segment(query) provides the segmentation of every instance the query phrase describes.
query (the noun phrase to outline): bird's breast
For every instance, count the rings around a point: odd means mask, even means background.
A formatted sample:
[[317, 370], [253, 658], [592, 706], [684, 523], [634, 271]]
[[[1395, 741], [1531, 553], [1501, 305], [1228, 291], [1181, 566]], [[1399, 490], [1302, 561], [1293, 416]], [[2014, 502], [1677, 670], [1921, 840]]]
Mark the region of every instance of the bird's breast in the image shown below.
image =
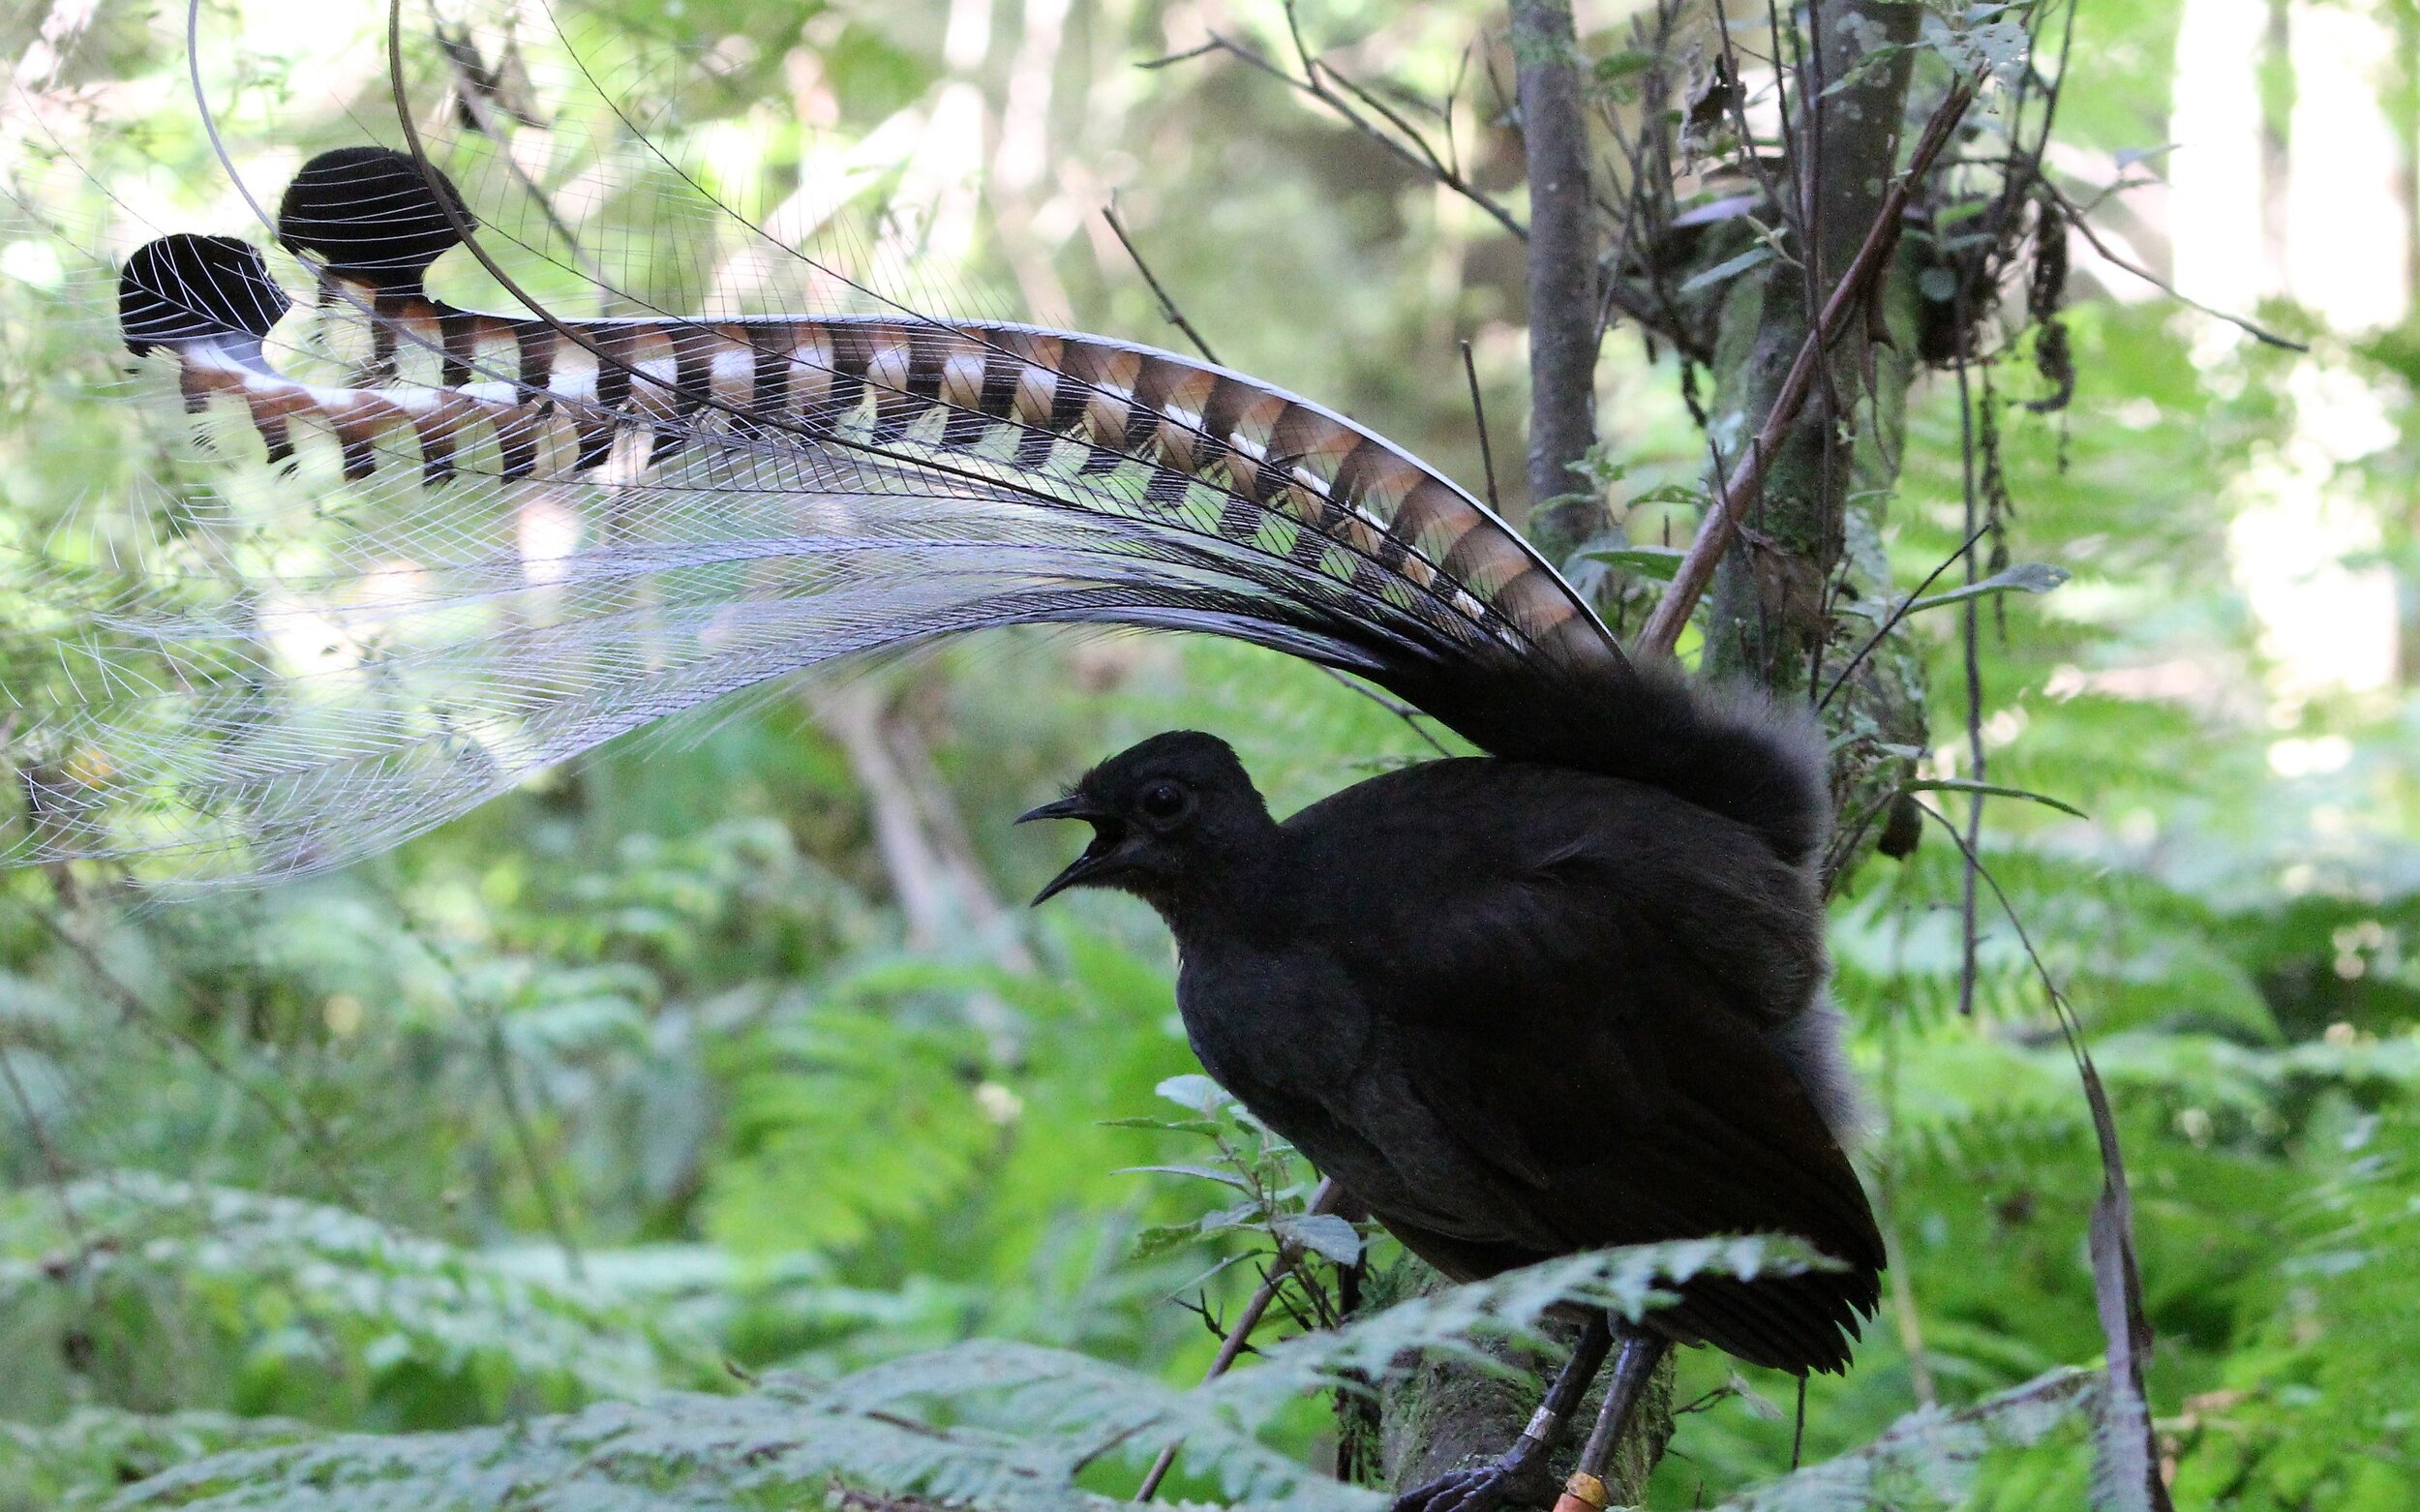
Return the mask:
[[1312, 953], [1283, 948], [1191, 947], [1184, 953], [1178, 983], [1178, 1004], [1191, 1044], [1207, 1073], [1265, 1120], [1281, 1122], [1283, 1107], [1318, 1098], [1354, 1074], [1368, 1052], [1372, 1020], [1340, 972]]

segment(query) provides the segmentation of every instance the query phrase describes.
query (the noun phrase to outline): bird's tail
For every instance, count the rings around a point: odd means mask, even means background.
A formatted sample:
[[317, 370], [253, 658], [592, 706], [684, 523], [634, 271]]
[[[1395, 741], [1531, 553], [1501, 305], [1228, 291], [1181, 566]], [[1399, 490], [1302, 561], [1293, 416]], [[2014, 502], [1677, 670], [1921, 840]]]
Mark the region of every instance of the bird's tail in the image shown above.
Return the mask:
[[[1616, 771], [1706, 797], [1780, 836], [1802, 802], [1770, 722], [1629, 665], [1566, 582], [1486, 505], [1400, 448], [1331, 410], [1214, 364], [1107, 339], [993, 318], [938, 318], [858, 270], [802, 254], [722, 207], [608, 97], [597, 131], [644, 160], [655, 209], [616, 211], [640, 232], [695, 231], [668, 259], [701, 287], [681, 315], [662, 292], [606, 280], [511, 139], [544, 113], [560, 131], [572, 112], [537, 95], [534, 76], [603, 90], [598, 65], [559, 33], [552, 70], [529, 67], [529, 38], [427, 37], [457, 108], [449, 137], [399, 119], [400, 147], [341, 147], [311, 160], [285, 190], [267, 227], [278, 253], [239, 237], [166, 234], [126, 257], [117, 279], [119, 339], [171, 379], [226, 467], [227, 415], [257, 438], [253, 469], [160, 497], [169, 528], [138, 549], [114, 536], [73, 568], [43, 562], [44, 591], [79, 612], [49, 671], [20, 689], [8, 748], [31, 808], [13, 860], [143, 854], [154, 873], [204, 881], [318, 869], [391, 844], [612, 736], [804, 668], [991, 625], [1044, 623], [1201, 630], [1263, 645], [1364, 677], [1405, 695], [1486, 749]], [[465, 309], [430, 291], [431, 266], [459, 246], [512, 315]], [[758, 314], [747, 268], [779, 263], [812, 313]], [[305, 290], [320, 312], [314, 331], [288, 313]], [[622, 313], [572, 316], [579, 291]], [[509, 48], [521, 93], [499, 92]], [[401, 99], [416, 54], [394, 61]], [[460, 191], [438, 158], [473, 171]]]

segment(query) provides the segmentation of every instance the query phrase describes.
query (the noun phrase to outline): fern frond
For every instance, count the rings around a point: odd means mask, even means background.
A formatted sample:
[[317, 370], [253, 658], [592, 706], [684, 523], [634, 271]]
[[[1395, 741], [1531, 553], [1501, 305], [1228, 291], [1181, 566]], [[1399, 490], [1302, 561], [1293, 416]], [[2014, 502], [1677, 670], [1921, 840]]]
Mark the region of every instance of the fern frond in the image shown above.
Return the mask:
[[1609, 1307], [1635, 1318], [1667, 1299], [1671, 1288], [1697, 1275], [1764, 1276], [1816, 1264], [1802, 1244], [1749, 1236], [1579, 1255], [1405, 1303], [1332, 1332], [1307, 1335], [1268, 1348], [1260, 1365], [1187, 1390], [1073, 1351], [983, 1340], [892, 1361], [825, 1383], [776, 1376], [741, 1398], [673, 1393], [496, 1429], [398, 1436], [350, 1436], [215, 1457], [172, 1469], [126, 1495], [124, 1508], [376, 1512], [611, 1512], [621, 1507], [728, 1509], [814, 1495], [833, 1481], [993, 1512], [1103, 1512], [1115, 1503], [1078, 1484], [1087, 1468], [1110, 1457], [1140, 1461], [1168, 1440], [1185, 1440], [1190, 1462], [1219, 1480], [1237, 1506], [1276, 1512], [1370, 1512], [1381, 1503], [1374, 1494], [1330, 1480], [1260, 1441], [1259, 1433], [1302, 1393], [1387, 1377], [1428, 1350], [1475, 1354], [1474, 1336], [1534, 1336], [1549, 1310], [1561, 1305]]
[[2026, 1383], [1959, 1408], [1928, 1407], [1904, 1416], [1870, 1444], [1799, 1471], [1722, 1504], [1720, 1512], [1860, 1512], [1887, 1507], [1898, 1512], [1944, 1512], [1965, 1506], [1982, 1460], [1998, 1451], [2034, 1446], [2093, 1409], [2100, 1399], [2100, 1376], [2080, 1370], [2061, 1367]]

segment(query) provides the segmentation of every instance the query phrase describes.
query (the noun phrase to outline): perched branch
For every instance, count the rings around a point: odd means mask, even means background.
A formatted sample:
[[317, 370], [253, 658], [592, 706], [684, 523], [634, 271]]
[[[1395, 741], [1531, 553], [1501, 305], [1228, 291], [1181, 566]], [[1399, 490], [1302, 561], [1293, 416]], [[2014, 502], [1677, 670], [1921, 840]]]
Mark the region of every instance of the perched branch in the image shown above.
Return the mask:
[[1756, 507], [1772, 459], [1809, 394], [1823, 355], [1865, 299], [1893, 250], [1909, 197], [1951, 136], [1973, 98], [1973, 85], [1961, 79], [1929, 119], [1904, 173], [1892, 182], [1857, 254], [1825, 303], [1819, 319], [1804, 341], [1760, 431], [1721, 483], [1696, 536], [1634, 647], [1637, 656], [1669, 655], [1738, 529], [1740, 514]]
[[[1203, 1378], [1205, 1383], [1225, 1375], [1248, 1346], [1250, 1337], [1276, 1299], [1283, 1285], [1306, 1255], [1304, 1246], [1283, 1242], [1259, 1287], [1247, 1302]], [[1182, 1447], [1181, 1441], [1165, 1446], [1147, 1472], [1133, 1500], [1139, 1503], [1152, 1500]], [[1319, 1215], [1332, 1211], [1341, 1198], [1341, 1190], [1332, 1178], [1322, 1178], [1305, 1207], [1307, 1215]]]

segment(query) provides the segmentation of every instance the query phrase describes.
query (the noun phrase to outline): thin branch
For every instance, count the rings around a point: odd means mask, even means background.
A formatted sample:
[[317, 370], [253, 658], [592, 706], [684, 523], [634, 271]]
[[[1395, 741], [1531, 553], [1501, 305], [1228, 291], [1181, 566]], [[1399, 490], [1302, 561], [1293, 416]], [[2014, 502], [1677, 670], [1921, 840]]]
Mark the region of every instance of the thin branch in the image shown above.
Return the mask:
[[503, 1035], [502, 1014], [494, 1003], [466, 990], [468, 979], [450, 951], [425, 933], [401, 898], [388, 892], [386, 896], [403, 931], [445, 976], [456, 1005], [481, 1023], [482, 1055], [497, 1090], [516, 1145], [551, 1236], [563, 1255], [567, 1274], [577, 1283], [587, 1281], [582, 1251], [575, 1240], [551, 1173], [539, 1151], [536, 1136], [513, 1072], [510, 1048]]
[[[2083, 1038], [2082, 1026], [2040, 954], [2007, 892], [1945, 813], [1920, 801], [1921, 812], [1939, 823], [1991, 891], [2052, 1006], [2066, 1045], [2073, 1059], [2092, 1117], [2104, 1186], [2095, 1210], [2091, 1236], [2097, 1296], [2106, 1346], [2107, 1373], [2111, 1385], [2144, 1406], [2141, 1426], [2148, 1439], [2153, 1437], [2140, 1369], [2155, 1340], [2142, 1306], [2142, 1285], [2133, 1240], [2130, 1189], [2111, 1105]], [[2155, 1512], [2170, 1512], [2172, 1501], [2159, 1473], [2160, 1457], [2155, 1439], [2133, 1447], [2141, 1455], [2146, 1468], [2145, 1502]], [[2107, 1269], [2102, 1266], [2105, 1225], [2105, 1241], [2115, 1248]], [[2120, 1295], [2111, 1299], [2104, 1288], [2112, 1282]]]
[[[1225, 1375], [1247, 1347], [1251, 1335], [1275, 1300], [1284, 1283], [1307, 1253], [1302, 1246], [1283, 1242], [1260, 1285], [1248, 1301], [1203, 1378], [1205, 1383]], [[1138, 1503], [1152, 1501], [1183, 1444], [1181, 1440], [1165, 1447], [1146, 1474], [1133, 1500]], [[1342, 1194], [1335, 1180], [1323, 1177], [1305, 1207], [1307, 1216], [1331, 1212]]]
[[1891, 183], [1859, 251], [1826, 303], [1821, 317], [1803, 343], [1758, 435], [1720, 488], [1672, 583], [1655, 606], [1633, 650], [1638, 656], [1669, 655], [1737, 530], [1739, 512], [1758, 504], [1771, 462], [1813, 385], [1815, 368], [1876, 283], [1897, 239], [1902, 215], [1913, 190], [1950, 138], [1973, 98], [1974, 85], [1961, 78], [1930, 118], [1904, 172]]
[[[1325, 82], [1330, 77], [1364, 99], [1367, 93], [1333, 70], [1321, 68], [1304, 51], [1305, 76], [1299, 77], [1253, 48], [1215, 32], [1204, 45], [1142, 63], [1138, 67], [1155, 70], [1195, 59], [1214, 52], [1225, 53], [1320, 103], [1365, 136], [1408, 166], [1482, 209], [1513, 235], [1526, 240], [1528, 231], [1505, 206], [1472, 183], [1430, 146], [1425, 137], [1407, 126], [1397, 125], [1409, 143], [1365, 117], [1351, 101]], [[1392, 111], [1380, 110], [1388, 121], [1401, 121]]]
[[1420, 720], [1425, 716], [1422, 711], [1386, 695], [1364, 681], [1337, 669], [1315, 663], [1322, 673], [1346, 687], [1376, 703], [1404, 721], [1407, 727], [1441, 756], [1452, 756], [1450, 752]]
[[1881, 642], [1914, 608], [1930, 587], [1951, 567], [1966, 557], [1987, 527], [1980, 527], [1969, 534], [1963, 544], [1932, 570], [1905, 599], [1899, 603], [1854, 655], [1819, 700], [1816, 707], [1819, 711], [1826, 708], [1860, 664]]
[[1492, 454], [1492, 448], [1479, 380], [1476, 374], [1471, 345], [1467, 339], [1459, 343], [1467, 381], [1481, 454], [1488, 500], [1491, 508], [1500, 512], [1500, 503]]
[[1182, 331], [1206, 360], [1213, 364], [1220, 364], [1220, 360], [1202, 335], [1184, 314], [1142, 256], [1117, 213], [1114, 195], [1104, 212], [1104, 219], [1159, 303], [1163, 317]]
[[431, 20], [458, 98], [483, 135], [487, 136], [517, 184], [537, 208], [544, 221], [567, 248], [575, 266], [601, 290], [612, 287], [543, 187], [533, 179], [510, 147], [489, 93], [472, 75], [455, 47], [471, 45], [466, 36], [457, 43], [432, 11]]
[[2102, 259], [2143, 281], [2193, 310], [2232, 325], [2265, 345], [2296, 352], [2309, 352], [2309, 345], [2279, 335], [2243, 317], [2215, 308], [2180, 291], [2174, 285], [2111, 250], [2100, 237], [2073, 200], [2046, 176], [2038, 180], [2045, 192], [2068, 213], [2068, 221]]
[[[1798, 231], [1795, 195], [1784, 195], [1772, 178], [1764, 154], [1759, 149], [1745, 117], [1746, 93], [1738, 60], [1739, 55], [1729, 24], [1717, 26], [1722, 59], [1733, 81], [1726, 102], [1741, 153], [1766, 200], [1782, 216], [1786, 228]], [[1770, 60], [1777, 80], [1781, 72], [1777, 54], [1778, 45], [1776, 32], [1776, 56]], [[1788, 131], [1787, 106], [1780, 111], [1785, 136]], [[1803, 253], [1805, 240], [1800, 232], [1799, 240]]]
[[[1971, 532], [1961, 553], [1965, 565], [1966, 586], [1972, 588], [1979, 578], [1973, 546], [1990, 522], [1982, 519], [1977, 486], [1974, 404], [1970, 391], [1966, 351], [1967, 302], [1962, 284], [1954, 303], [1957, 336], [1955, 372], [1961, 420], [1960, 433], [1964, 521]], [[1982, 732], [1979, 603], [1971, 596], [1962, 605], [1961, 643], [1966, 700], [1964, 720], [1973, 777], [1978, 783], [1986, 780], [1986, 755]], [[1959, 979], [1959, 1010], [1961, 1016], [1972, 1016], [1978, 973], [1977, 875], [1971, 858], [1963, 874], [1961, 890], [1962, 945]], [[1980, 839], [1985, 798], [1981, 791], [1971, 794], [1967, 832], [1970, 859]]]
[[0, 1042], [0, 1080], [5, 1080], [45, 1169], [45, 1177], [65, 1228], [76, 1250], [79, 1267], [92, 1254], [86, 1231], [68, 1191], [70, 1169], [45, 1128], [18, 1074], [8, 1044]]

